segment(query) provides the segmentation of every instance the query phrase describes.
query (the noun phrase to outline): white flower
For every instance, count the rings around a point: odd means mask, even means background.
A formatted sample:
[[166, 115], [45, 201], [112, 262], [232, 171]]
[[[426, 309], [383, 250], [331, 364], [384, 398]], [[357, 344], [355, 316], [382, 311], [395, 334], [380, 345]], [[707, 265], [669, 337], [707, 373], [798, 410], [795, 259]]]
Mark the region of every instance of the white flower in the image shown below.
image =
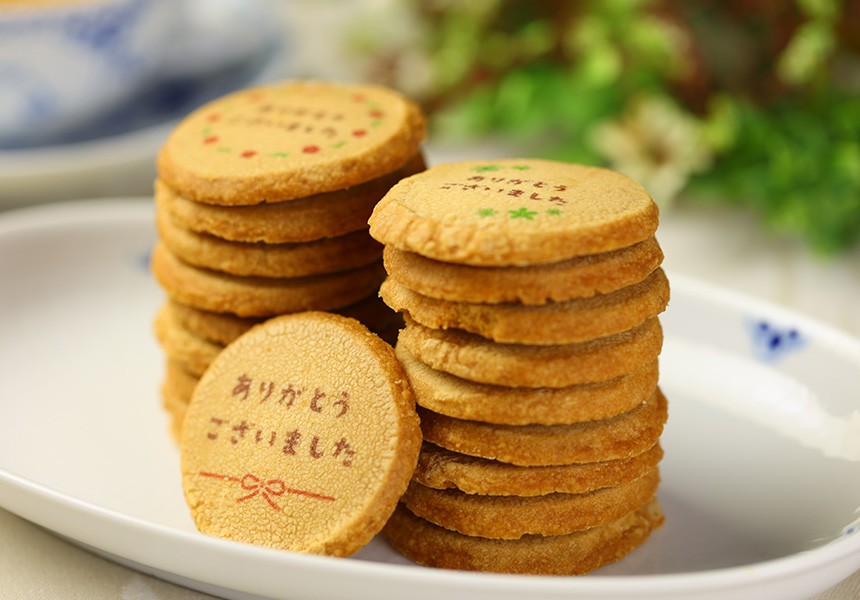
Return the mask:
[[597, 124], [589, 133], [590, 144], [609, 162], [610, 167], [629, 176], [643, 185], [661, 208], [667, 208], [684, 187], [692, 174], [703, 171], [711, 165], [712, 153], [702, 137], [702, 125], [696, 118], [683, 111], [668, 99], [659, 97], [648, 97], [634, 101], [624, 115], [617, 121]]

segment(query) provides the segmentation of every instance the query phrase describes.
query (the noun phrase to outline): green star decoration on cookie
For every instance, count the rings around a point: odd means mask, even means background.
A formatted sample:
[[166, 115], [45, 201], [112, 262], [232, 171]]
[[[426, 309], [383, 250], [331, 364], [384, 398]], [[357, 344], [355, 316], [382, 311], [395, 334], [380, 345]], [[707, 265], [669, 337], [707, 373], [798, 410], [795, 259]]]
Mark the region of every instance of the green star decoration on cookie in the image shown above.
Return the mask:
[[548, 209], [546, 212], [547, 215], [554, 216], [559, 216], [563, 213], [560, 209], [554, 208], [552, 209]]
[[509, 210], [508, 213], [510, 219], [520, 219], [533, 220], [534, 216], [537, 215], [537, 211], [529, 211], [526, 207], [522, 207], [516, 210]]
[[497, 210], [490, 208], [485, 208], [477, 211], [478, 216], [483, 217], [491, 217], [497, 214]]
[[484, 165], [478, 166], [471, 169], [476, 172], [485, 172], [496, 171], [500, 169], [500, 167], [496, 165]]

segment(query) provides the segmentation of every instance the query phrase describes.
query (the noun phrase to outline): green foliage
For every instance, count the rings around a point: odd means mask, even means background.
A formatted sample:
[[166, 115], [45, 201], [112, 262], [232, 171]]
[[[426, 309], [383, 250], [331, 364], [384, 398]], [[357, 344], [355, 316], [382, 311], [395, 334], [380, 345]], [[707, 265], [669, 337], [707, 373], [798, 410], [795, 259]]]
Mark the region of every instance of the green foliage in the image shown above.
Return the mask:
[[731, 144], [714, 170], [693, 179], [690, 190], [693, 196], [713, 198], [754, 208], [766, 217], [767, 222], [776, 230], [802, 236], [817, 250], [823, 253], [833, 253], [860, 242], [860, 102], [836, 96], [830, 96], [813, 107], [789, 99], [767, 109], [745, 101], [735, 101], [730, 110], [734, 124], [722, 126], [731, 128]]

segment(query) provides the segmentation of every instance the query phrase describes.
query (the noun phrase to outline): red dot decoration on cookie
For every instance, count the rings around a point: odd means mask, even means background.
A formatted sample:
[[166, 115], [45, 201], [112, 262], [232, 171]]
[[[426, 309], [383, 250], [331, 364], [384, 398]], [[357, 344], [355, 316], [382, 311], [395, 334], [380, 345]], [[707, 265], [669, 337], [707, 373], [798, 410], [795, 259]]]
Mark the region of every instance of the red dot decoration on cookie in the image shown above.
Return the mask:
[[[383, 121], [385, 114], [377, 102], [360, 93], [349, 94], [348, 99], [365, 106], [366, 124], [339, 132], [337, 124], [344, 122], [344, 115], [330, 110], [314, 110], [301, 105], [281, 104], [269, 93], [263, 90], [255, 90], [244, 94], [245, 98], [256, 104], [265, 100], [265, 104], [255, 106], [248, 112], [234, 114], [232, 105], [225, 105], [225, 111], [211, 112], [202, 116], [207, 126], [202, 129], [200, 138], [203, 145], [217, 145], [218, 153], [231, 154], [246, 159], [266, 157], [275, 158], [286, 158], [297, 152], [307, 155], [313, 155], [340, 149], [354, 141], [368, 137]], [[223, 130], [218, 131], [220, 125], [240, 124], [271, 129], [277, 135], [283, 134], [288, 147], [267, 149], [251, 148], [236, 152], [231, 148]], [[297, 142], [301, 140], [306, 143], [297, 148], [288, 146], [291, 139]], [[317, 137], [326, 144], [314, 143], [309, 138]]]

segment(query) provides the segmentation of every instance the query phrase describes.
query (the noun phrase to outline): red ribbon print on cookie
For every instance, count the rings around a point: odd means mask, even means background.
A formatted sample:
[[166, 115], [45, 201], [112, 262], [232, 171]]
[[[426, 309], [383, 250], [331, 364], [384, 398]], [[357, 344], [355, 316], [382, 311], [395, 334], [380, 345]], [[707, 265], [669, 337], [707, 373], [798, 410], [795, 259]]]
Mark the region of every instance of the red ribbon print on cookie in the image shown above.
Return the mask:
[[232, 476], [202, 471], [198, 475], [211, 478], [240, 483], [242, 489], [250, 492], [236, 499], [237, 503], [246, 501], [259, 495], [276, 511], [282, 510], [272, 498], [281, 496], [286, 493], [295, 495], [299, 495], [323, 501], [335, 501], [334, 497], [303, 490], [287, 488], [285, 482], [279, 479], [264, 480], [250, 472], [241, 477]]

